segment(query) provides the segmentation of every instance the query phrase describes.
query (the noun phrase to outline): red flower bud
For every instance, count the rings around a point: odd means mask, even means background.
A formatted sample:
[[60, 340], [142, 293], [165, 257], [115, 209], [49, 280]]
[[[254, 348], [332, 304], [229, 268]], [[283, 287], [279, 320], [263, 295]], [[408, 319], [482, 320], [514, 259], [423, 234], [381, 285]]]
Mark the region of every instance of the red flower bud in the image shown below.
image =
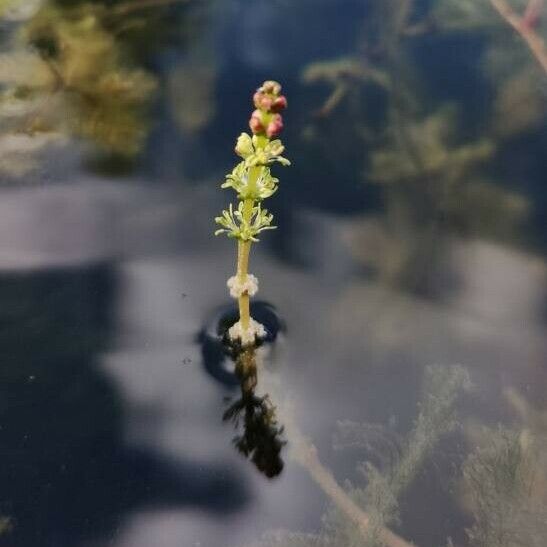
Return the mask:
[[280, 134], [283, 128], [283, 120], [281, 114], [275, 114], [272, 119], [268, 125], [266, 129], [266, 134], [268, 138], [276, 137]]
[[287, 100], [285, 96], [281, 95], [274, 100], [270, 108], [271, 112], [277, 113], [280, 112], [286, 108], [287, 108]]
[[252, 114], [249, 122], [249, 126], [253, 134], [263, 133], [265, 129], [262, 120], [262, 115], [261, 111], [257, 109]]
[[261, 91], [256, 91], [253, 97], [253, 101], [256, 108], [267, 112], [271, 109], [274, 99]]
[[262, 91], [265, 93], [272, 94], [278, 96], [281, 91], [281, 86], [278, 82], [270, 80], [264, 82], [260, 89]]

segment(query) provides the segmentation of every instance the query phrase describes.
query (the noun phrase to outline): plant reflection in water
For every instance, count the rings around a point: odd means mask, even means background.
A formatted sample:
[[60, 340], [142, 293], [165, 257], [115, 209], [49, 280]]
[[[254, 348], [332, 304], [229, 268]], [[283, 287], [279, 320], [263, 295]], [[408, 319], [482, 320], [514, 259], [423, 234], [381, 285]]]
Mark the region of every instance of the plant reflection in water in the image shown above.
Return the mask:
[[238, 319], [238, 310], [236, 306], [220, 309], [209, 323], [209, 328], [203, 329], [197, 339], [201, 346], [204, 369], [219, 382], [230, 388], [238, 388], [240, 393], [237, 399], [227, 398], [229, 405], [223, 414], [223, 420], [233, 422], [238, 432], [233, 440], [234, 445], [243, 455], [251, 460], [260, 472], [269, 478], [276, 477], [282, 472], [284, 465], [281, 455], [282, 450], [286, 443], [283, 426], [277, 422], [276, 409], [269, 394], [257, 395], [257, 387], [261, 366], [264, 361], [264, 351], [277, 340], [278, 334], [285, 329], [273, 306], [261, 301], [253, 301], [250, 308], [251, 313], [265, 328], [266, 337], [254, 344], [243, 346], [237, 341], [231, 341], [228, 337], [228, 330]]
[[281, 473], [284, 465], [281, 456], [281, 451], [286, 442], [283, 437], [284, 427], [278, 424], [276, 416], [276, 410], [268, 394], [261, 396], [256, 394], [258, 370], [257, 361], [259, 357], [260, 348], [253, 346], [248, 346], [235, 351], [235, 371], [240, 382], [241, 396], [228, 407], [223, 416], [223, 421], [232, 421], [238, 430], [243, 429], [234, 438], [233, 443], [239, 451], [253, 462], [259, 471], [269, 478], [273, 478]]

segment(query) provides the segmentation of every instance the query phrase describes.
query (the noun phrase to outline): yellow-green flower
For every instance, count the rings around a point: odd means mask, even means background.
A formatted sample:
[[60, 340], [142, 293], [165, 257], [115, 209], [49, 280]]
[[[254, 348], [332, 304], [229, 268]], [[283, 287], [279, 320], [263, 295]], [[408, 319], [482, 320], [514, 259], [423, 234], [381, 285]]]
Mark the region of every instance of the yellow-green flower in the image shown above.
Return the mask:
[[269, 141], [263, 146], [260, 146], [259, 136], [254, 135], [253, 137], [243, 132], [238, 138], [235, 149], [236, 153], [245, 160], [245, 164], [250, 167], [257, 166], [265, 166], [274, 162], [278, 162], [285, 166], [290, 165], [290, 161], [280, 155], [286, 150], [280, 139]]
[[222, 216], [215, 218], [215, 222], [223, 227], [215, 231], [215, 236], [225, 232], [228, 237], [238, 239], [242, 241], [250, 241], [257, 242], [260, 240], [255, 236], [265, 230], [276, 229], [276, 226], [272, 226], [273, 215], [266, 210], [261, 208], [260, 204], [252, 208], [252, 213], [249, 220], [245, 219], [243, 213], [243, 202], [240, 202], [236, 211], [230, 203], [229, 209], [222, 212]]

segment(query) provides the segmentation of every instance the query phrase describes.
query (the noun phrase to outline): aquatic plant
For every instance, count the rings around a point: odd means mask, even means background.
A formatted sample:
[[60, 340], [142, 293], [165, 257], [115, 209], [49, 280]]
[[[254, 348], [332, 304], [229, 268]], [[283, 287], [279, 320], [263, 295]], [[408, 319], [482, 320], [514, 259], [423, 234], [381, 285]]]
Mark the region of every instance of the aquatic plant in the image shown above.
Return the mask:
[[3, 123], [0, 138], [0, 169], [15, 177], [24, 174], [33, 165], [29, 158], [52, 144], [64, 144], [69, 136], [93, 145], [91, 149], [98, 158], [114, 158], [127, 163], [142, 149], [150, 124], [149, 109], [157, 87], [157, 78], [150, 70], [150, 43], [155, 48], [169, 39], [171, 25], [182, 23], [181, 16], [167, 18], [167, 6], [178, 1], [127, 2], [122, 0], [105, 3], [98, 0], [50, 0], [38, 1], [4, 0], [0, 5], [0, 17], [6, 19], [6, 29], [1, 38], [3, 50], [0, 60], [0, 117]]
[[[470, 382], [468, 372], [460, 366], [442, 367], [426, 367], [425, 391], [414, 426], [408, 435], [407, 439], [402, 441], [400, 455], [393, 464], [385, 469], [381, 469], [368, 461], [358, 464], [358, 471], [366, 481], [364, 487], [351, 485], [350, 490], [352, 498], [361, 505], [369, 518], [365, 539], [365, 545], [372, 547], [395, 544], [386, 540], [386, 529], [399, 521], [399, 498], [410, 485], [431, 454], [441, 436], [453, 430], [457, 425], [454, 406], [462, 391], [469, 388]], [[331, 524], [334, 528], [339, 539], [345, 536], [345, 544], [351, 544], [351, 535], [359, 537], [349, 524], [347, 516], [337, 508], [330, 516]], [[354, 442], [359, 443], [359, 424], [354, 424], [355, 430]]]
[[504, 394], [506, 399], [518, 416], [520, 422], [510, 427], [499, 425], [495, 427], [470, 427], [468, 433], [475, 447], [464, 462], [462, 482], [465, 508], [473, 515], [474, 523], [467, 531], [471, 546], [476, 547], [539, 547], [544, 545], [547, 532], [547, 411], [536, 409], [514, 389], [507, 389]]
[[[501, 25], [505, 24], [512, 28], [520, 37], [539, 67], [547, 73], [547, 48], [545, 40], [545, 0], [487, 0], [480, 2], [473, 0], [439, 0], [433, 11], [435, 22], [442, 27], [454, 30], [463, 29], [498, 31], [507, 38], [507, 28], [501, 29]], [[512, 42], [509, 47], [514, 48]]]
[[252, 134], [243, 133], [238, 137], [235, 148], [236, 154], [242, 159], [227, 177], [221, 188], [231, 188], [236, 192], [239, 203], [235, 208], [232, 204], [214, 221], [221, 226], [214, 235], [224, 234], [238, 241], [237, 271], [235, 275], [229, 278], [227, 283], [232, 297], [238, 299], [239, 321], [229, 329], [229, 336], [232, 341], [239, 341], [242, 346], [253, 344], [255, 340], [265, 335], [264, 327], [250, 317], [250, 298], [258, 291], [258, 279], [248, 272], [249, 256], [252, 243], [260, 241], [257, 236], [263, 231], [275, 229], [272, 223], [274, 216], [262, 207], [262, 201], [277, 192], [279, 180], [271, 174], [271, 167], [275, 162], [285, 166], [291, 163], [282, 156], [284, 149], [282, 142], [276, 138], [284, 127], [281, 112], [287, 107], [287, 100], [281, 93], [281, 85], [274, 81], [266, 81], [257, 90], [253, 96], [254, 110], [251, 115], [249, 124]]
[[496, 429], [483, 428], [481, 432], [482, 440], [481, 446], [468, 457], [463, 467], [464, 481], [469, 499], [469, 504], [475, 520], [474, 524], [468, 531], [469, 539], [474, 547], [541, 547], [547, 536], [547, 506], [544, 492], [540, 495], [541, 490], [536, 483], [545, 469], [540, 452], [546, 447], [537, 437], [500, 426]]
[[490, 0], [491, 4], [499, 13], [502, 18], [521, 36], [536, 59], [545, 72], [547, 72], [547, 48], [542, 37], [536, 30], [541, 16], [541, 12], [544, 7], [543, 0], [528, 0], [527, 5], [521, 16], [514, 10], [510, 3], [505, 0]]
[[[352, 248], [383, 281], [415, 291], [427, 293], [430, 273], [453, 236], [478, 237], [523, 243], [519, 231], [532, 206], [520, 191], [529, 175], [521, 171], [500, 169], [500, 164], [516, 153], [514, 144], [523, 138], [538, 137], [544, 124], [547, 108], [541, 80], [544, 76], [527, 48], [508, 39], [508, 27], [488, 0], [441, 0], [424, 4], [409, 0], [375, 0], [370, 2], [366, 17], [363, 21], [358, 53], [340, 58], [320, 59], [306, 67], [302, 74], [304, 83], [328, 90], [325, 101], [303, 133], [312, 151], [335, 177], [340, 163], [344, 164], [346, 179], [361, 177], [380, 195], [385, 213], [354, 231], [358, 242], [375, 238], [381, 250], [376, 259], [368, 249]], [[443, 61], [443, 77], [462, 81], [467, 77], [475, 78], [472, 95], [459, 83], [450, 84], [450, 94], [439, 88], [439, 76], [434, 71]], [[472, 40], [479, 44], [476, 55], [465, 57], [464, 45]], [[535, 18], [531, 29], [539, 38], [544, 31], [544, 20]], [[341, 147], [342, 132], [344, 142], [351, 141], [352, 147]], [[462, 48], [461, 54], [451, 53], [450, 47]], [[348, 177], [347, 166], [357, 166]]]
[[[398, 500], [414, 479], [431, 455], [439, 439], [458, 425], [455, 416], [455, 404], [462, 391], [469, 388], [470, 382], [468, 372], [460, 366], [444, 367], [436, 366], [425, 368], [425, 391], [414, 426], [401, 445], [400, 455], [392, 465], [381, 469], [366, 461], [357, 463], [357, 470], [365, 484], [352, 484], [346, 481], [343, 488], [331, 472], [320, 460], [317, 449], [305, 437], [294, 422], [285, 424], [291, 450], [290, 454], [309, 474], [314, 481], [328, 497], [332, 505], [330, 511], [323, 517], [323, 528], [319, 534], [305, 534], [281, 531], [267, 534], [261, 541], [254, 543], [253, 547], [411, 547], [411, 543], [395, 533], [389, 528], [399, 520]], [[361, 435], [371, 424], [363, 424], [344, 422], [343, 442], [337, 441], [337, 445], [368, 446], [370, 439]]]
[[0, 536], [8, 533], [11, 531], [13, 524], [12, 519], [8, 517], [0, 515]]

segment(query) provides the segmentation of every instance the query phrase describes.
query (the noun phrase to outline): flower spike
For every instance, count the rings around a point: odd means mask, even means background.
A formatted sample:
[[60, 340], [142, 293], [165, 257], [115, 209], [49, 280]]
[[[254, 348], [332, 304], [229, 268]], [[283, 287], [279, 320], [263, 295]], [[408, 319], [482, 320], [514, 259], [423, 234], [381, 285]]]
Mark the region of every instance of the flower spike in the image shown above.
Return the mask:
[[242, 159], [227, 176], [221, 188], [232, 188], [236, 193], [239, 201], [236, 208], [231, 204], [214, 220], [219, 227], [214, 235], [226, 234], [229, 238], [238, 239], [238, 266], [236, 275], [230, 278], [228, 285], [232, 296], [238, 300], [240, 320], [229, 329], [229, 336], [244, 346], [250, 344], [266, 334], [265, 328], [250, 317], [249, 299], [258, 289], [258, 280], [247, 272], [251, 244], [259, 241], [258, 235], [267, 230], [272, 230], [276, 228], [273, 224], [273, 215], [261, 205], [262, 201], [272, 196], [278, 189], [279, 180], [271, 174], [272, 164], [290, 165], [289, 160], [282, 156], [285, 148], [281, 140], [277, 138], [283, 129], [283, 119], [281, 113], [287, 106], [287, 99], [281, 93], [281, 84], [269, 79], [263, 83], [253, 95], [252, 101], [255, 108], [250, 117], [249, 125], [252, 135], [242, 132], [235, 143], [235, 153]]

